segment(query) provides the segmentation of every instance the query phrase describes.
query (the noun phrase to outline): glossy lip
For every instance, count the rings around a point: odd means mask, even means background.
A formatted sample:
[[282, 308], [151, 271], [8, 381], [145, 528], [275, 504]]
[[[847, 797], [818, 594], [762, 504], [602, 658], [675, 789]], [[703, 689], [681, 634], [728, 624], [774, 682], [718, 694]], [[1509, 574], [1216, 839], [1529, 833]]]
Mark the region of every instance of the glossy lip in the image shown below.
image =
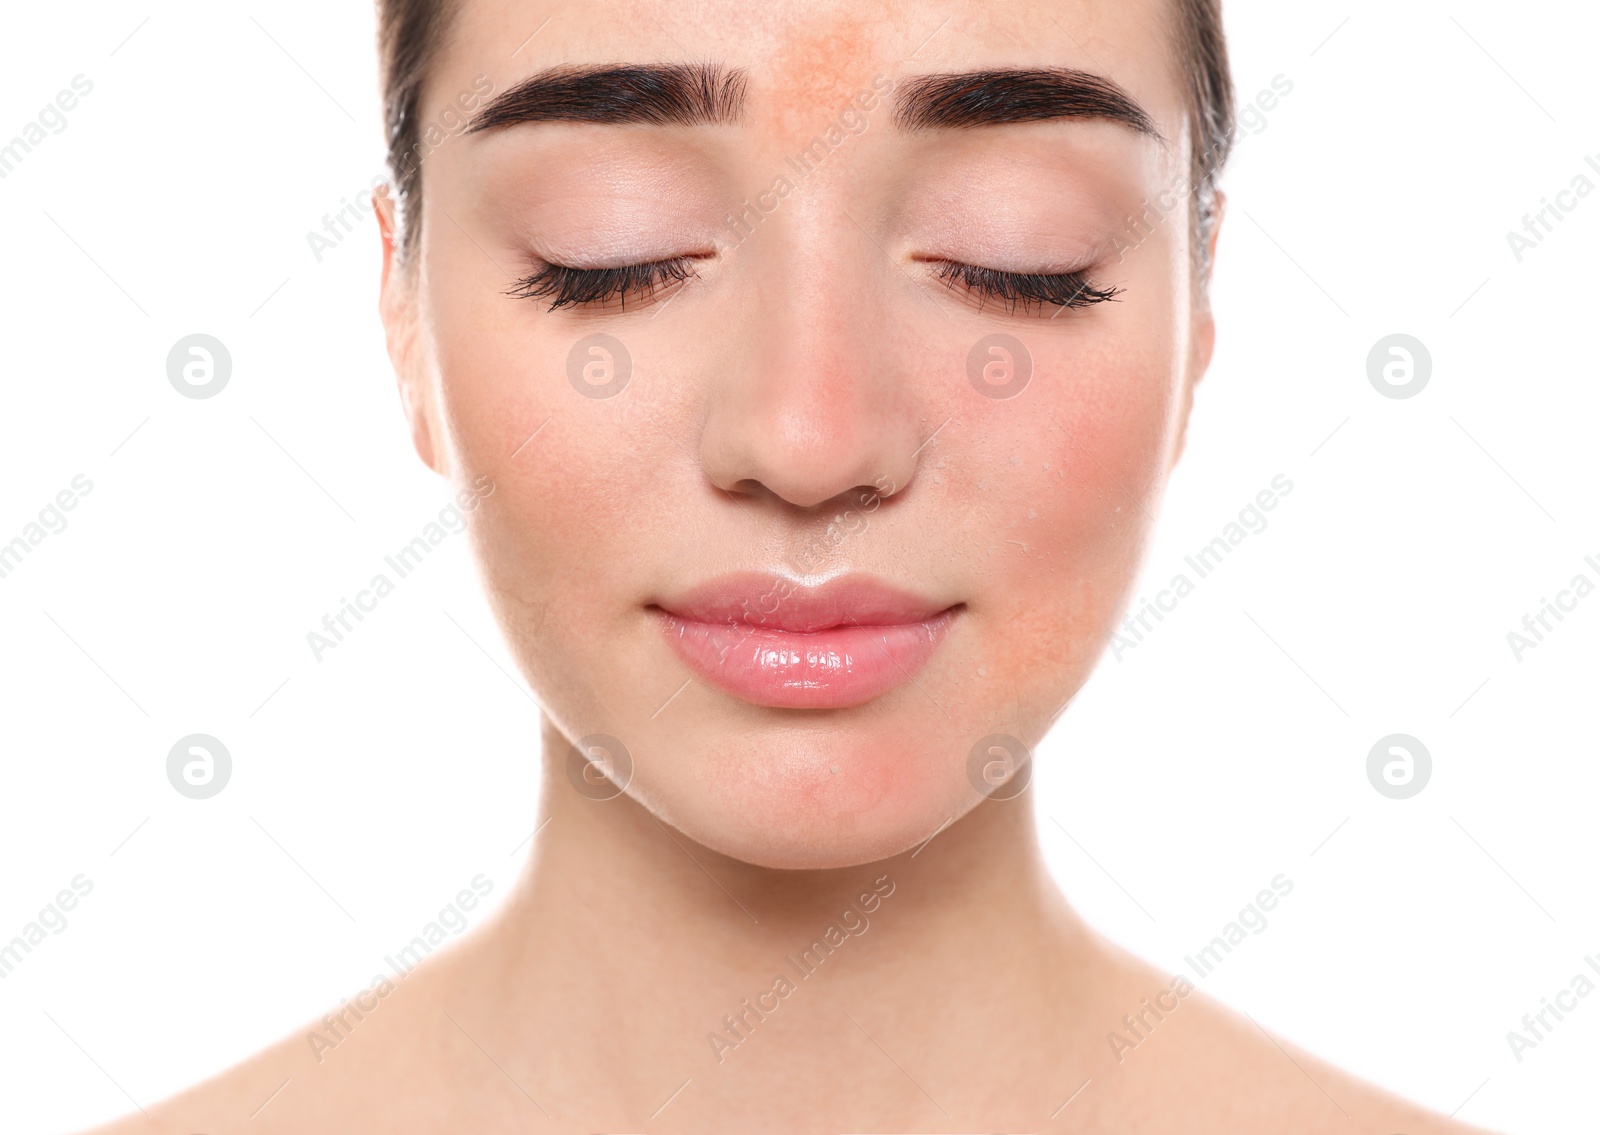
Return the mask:
[[862, 705], [906, 683], [930, 659], [961, 606], [930, 601], [864, 576], [843, 576], [818, 586], [804, 586], [779, 575], [744, 574], [722, 577], [680, 595], [649, 604], [660, 616], [669, 642], [682, 660], [704, 681], [755, 705], [777, 708], [834, 709]]

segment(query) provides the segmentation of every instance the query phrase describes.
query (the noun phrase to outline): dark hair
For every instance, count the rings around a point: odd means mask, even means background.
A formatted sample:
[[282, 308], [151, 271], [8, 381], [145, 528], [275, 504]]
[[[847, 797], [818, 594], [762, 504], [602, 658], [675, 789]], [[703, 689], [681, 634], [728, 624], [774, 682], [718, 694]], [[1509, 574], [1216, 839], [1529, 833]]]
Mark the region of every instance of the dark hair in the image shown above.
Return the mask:
[[1195, 241], [1195, 258], [1202, 282], [1210, 275], [1209, 242], [1217, 221], [1216, 182], [1231, 150], [1236, 129], [1235, 102], [1221, 12], [1221, 0], [1175, 0], [1179, 53], [1186, 74], [1190, 141], [1190, 182], [1193, 196], [1192, 225]]
[[[419, 105], [430, 65], [449, 32], [458, 0], [376, 0], [381, 84], [390, 171], [395, 192], [401, 253], [409, 254], [416, 244], [421, 190], [420, 171], [413, 155], [419, 143]], [[1216, 222], [1216, 182], [1229, 154], [1235, 131], [1234, 98], [1221, 15], [1221, 0], [1172, 0], [1177, 51], [1186, 77], [1191, 152], [1189, 176], [1196, 261], [1203, 281], [1209, 274], [1209, 241]]]
[[413, 155], [420, 141], [420, 102], [430, 67], [452, 25], [456, 0], [376, 0], [380, 73], [388, 162], [395, 199], [399, 249], [403, 257], [410, 255], [416, 245], [421, 192], [420, 171]]

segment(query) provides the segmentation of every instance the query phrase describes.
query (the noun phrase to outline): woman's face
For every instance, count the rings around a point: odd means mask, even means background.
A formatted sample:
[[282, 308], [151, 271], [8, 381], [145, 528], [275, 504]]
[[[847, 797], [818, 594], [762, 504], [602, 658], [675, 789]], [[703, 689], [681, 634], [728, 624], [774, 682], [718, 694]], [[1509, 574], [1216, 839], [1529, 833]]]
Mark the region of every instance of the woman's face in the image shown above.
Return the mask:
[[[996, 4], [943, 0], [883, 4], [707, 0], [672, 5], [465, 0], [425, 87], [417, 258], [386, 269], [384, 313], [420, 453], [480, 501], [471, 515], [475, 550], [510, 647], [554, 724], [600, 763], [574, 762], [575, 784], [597, 797], [596, 770], [609, 768], [642, 806], [702, 844], [751, 863], [788, 868], [845, 866], [903, 852], [972, 808], [1004, 767], [1009, 738], [1031, 747], [1086, 678], [1121, 610], [1210, 348], [1211, 328], [1193, 284], [1182, 71], [1163, 0]], [[718, 68], [676, 91], [682, 73], [601, 76], [515, 101], [502, 126], [450, 129], [548, 69], [688, 63]], [[1041, 69], [1073, 69], [1112, 80], [1154, 130], [1106, 95]], [[1035, 71], [972, 83], [938, 75]]]

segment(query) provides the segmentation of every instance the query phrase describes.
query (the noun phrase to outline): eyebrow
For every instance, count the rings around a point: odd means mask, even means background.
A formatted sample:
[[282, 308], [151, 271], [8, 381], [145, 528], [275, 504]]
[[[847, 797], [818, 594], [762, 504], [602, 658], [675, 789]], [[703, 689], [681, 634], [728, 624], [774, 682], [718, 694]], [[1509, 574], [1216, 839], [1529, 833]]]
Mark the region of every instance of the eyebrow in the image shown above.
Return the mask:
[[634, 64], [555, 67], [528, 77], [499, 95], [474, 118], [467, 134], [525, 123], [561, 121], [608, 124], [713, 125], [735, 123], [742, 115], [747, 85], [746, 72], [707, 63], [650, 65]]
[[897, 84], [899, 92], [894, 122], [902, 130], [960, 129], [1067, 118], [1101, 119], [1121, 123], [1146, 136], [1163, 140], [1150, 115], [1119, 84], [1101, 75], [1073, 69], [1053, 68], [1049, 69], [1005, 69], [916, 76]]

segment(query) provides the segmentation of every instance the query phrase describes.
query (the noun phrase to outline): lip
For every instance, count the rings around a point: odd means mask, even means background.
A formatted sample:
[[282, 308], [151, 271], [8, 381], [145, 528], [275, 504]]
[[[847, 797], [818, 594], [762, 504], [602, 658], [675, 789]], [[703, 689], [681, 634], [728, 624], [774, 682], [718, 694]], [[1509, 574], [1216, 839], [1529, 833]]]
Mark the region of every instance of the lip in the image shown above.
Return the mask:
[[659, 614], [669, 643], [686, 665], [708, 683], [753, 704], [773, 708], [836, 709], [864, 704], [910, 681], [935, 653], [960, 606], [929, 600], [864, 576], [842, 576], [819, 586], [804, 586], [776, 574], [729, 575], [650, 605]]

